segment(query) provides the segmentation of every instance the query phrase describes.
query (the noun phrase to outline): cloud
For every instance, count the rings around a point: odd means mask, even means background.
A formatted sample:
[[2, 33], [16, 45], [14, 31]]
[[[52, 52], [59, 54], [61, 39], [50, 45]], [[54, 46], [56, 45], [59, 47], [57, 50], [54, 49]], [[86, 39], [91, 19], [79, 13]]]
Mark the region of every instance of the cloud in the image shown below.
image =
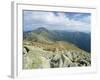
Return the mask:
[[52, 29], [55, 30], [53, 29], [58, 30], [68, 30], [83, 31], [90, 31], [90, 17], [91, 17], [89, 13], [80, 13], [66, 12], [67, 13], [59, 12], [54, 12], [38, 11], [24, 11], [24, 16], [23, 14], [24, 18], [24, 29], [25, 31], [35, 29], [39, 27], [45, 27], [52, 30]]

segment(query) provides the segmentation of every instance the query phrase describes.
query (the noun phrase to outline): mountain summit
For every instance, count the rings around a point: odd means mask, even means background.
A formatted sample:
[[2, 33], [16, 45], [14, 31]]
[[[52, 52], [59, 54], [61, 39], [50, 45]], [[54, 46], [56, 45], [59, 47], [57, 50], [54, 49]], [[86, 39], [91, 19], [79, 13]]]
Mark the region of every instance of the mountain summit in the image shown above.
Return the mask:
[[39, 33], [44, 32], [49, 32], [49, 30], [43, 27], [42, 27], [35, 29], [33, 32]]

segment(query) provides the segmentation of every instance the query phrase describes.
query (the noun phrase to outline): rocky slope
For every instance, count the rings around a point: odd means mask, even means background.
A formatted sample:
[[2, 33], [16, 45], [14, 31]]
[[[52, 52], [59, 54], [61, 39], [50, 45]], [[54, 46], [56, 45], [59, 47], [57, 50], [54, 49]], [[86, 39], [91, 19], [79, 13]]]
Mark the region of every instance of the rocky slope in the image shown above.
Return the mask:
[[89, 38], [88, 38], [87, 34], [85, 35], [82, 33], [76, 33], [78, 34], [71, 32], [67, 32], [69, 33], [62, 31], [54, 31], [48, 30], [44, 28], [40, 28], [33, 31], [25, 32], [23, 34], [23, 69], [30, 69], [47, 68], [57, 68], [62, 67], [60, 68], [65, 67], [78, 67], [87, 66], [91, 66], [91, 53], [87, 52], [86, 50], [82, 49], [77, 45], [73, 43], [71, 43], [71, 41], [80, 44], [87, 49], [85, 46], [86, 46], [86, 44], [90, 46], [88, 43], [90, 42]]
[[23, 48], [23, 69], [33, 69], [37, 68], [35, 69], [40, 68], [52, 68], [67, 67], [71, 67], [86, 66], [90, 66], [91, 64], [91, 59], [90, 61], [91, 57], [90, 57], [91, 55], [90, 54], [80, 49], [73, 45], [69, 44], [63, 44], [60, 42], [61, 43], [57, 43], [55, 47], [53, 43], [52, 45], [50, 44], [46, 45], [45, 43], [45, 45], [42, 43], [43, 44], [39, 43], [35, 43], [38, 44], [39, 45], [35, 45], [35, 44], [34, 42], [34, 46], [29, 44], [25, 45], [27, 44], [23, 43], [25, 44]]

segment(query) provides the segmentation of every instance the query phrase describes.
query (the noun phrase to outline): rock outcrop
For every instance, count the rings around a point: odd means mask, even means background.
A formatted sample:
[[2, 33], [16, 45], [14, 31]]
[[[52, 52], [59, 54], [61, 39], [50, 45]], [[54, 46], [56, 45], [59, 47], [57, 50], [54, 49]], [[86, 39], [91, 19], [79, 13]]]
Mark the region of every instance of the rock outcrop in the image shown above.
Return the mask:
[[86, 51], [82, 51], [80, 50], [81, 51], [73, 50], [66, 50], [68, 49], [62, 50], [62, 51], [57, 48], [56, 49], [55, 51], [50, 50], [46, 50], [42, 48], [31, 46], [24, 45], [23, 52], [23, 69], [31, 69], [46, 68], [55, 68], [70, 67], [76, 67], [80, 66], [78, 67], [85, 66], [90, 66], [91, 64], [91, 54], [84, 52]]

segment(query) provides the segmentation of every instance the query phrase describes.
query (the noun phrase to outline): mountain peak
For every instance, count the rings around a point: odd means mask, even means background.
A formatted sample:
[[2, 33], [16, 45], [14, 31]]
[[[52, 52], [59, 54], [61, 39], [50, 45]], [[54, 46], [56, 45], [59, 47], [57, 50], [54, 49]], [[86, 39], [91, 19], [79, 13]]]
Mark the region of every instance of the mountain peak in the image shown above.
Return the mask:
[[40, 33], [43, 32], [48, 32], [48, 29], [47, 29], [43, 27], [40, 27], [35, 30], [35, 31]]
[[47, 30], [47, 29], [43, 27], [39, 27], [38, 30]]

